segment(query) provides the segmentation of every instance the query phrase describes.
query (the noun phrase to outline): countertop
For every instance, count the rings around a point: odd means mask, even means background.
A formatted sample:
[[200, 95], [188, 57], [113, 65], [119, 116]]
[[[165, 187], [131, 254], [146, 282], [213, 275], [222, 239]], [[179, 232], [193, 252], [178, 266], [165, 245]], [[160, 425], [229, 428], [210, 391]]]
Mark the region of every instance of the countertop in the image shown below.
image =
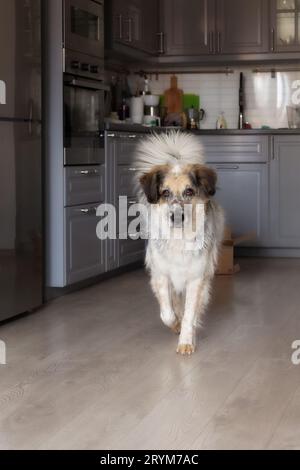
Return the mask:
[[[245, 129], [241, 130], [237, 129], [221, 129], [223, 130], [208, 129], [192, 130], [188, 132], [198, 135], [258, 135], [256, 134], [265, 135], [289, 134], [296, 135], [300, 135], [300, 129], [291, 129], [285, 128], [283, 129]], [[106, 123], [105, 129], [109, 131], [122, 132], [146, 133], [157, 132], [162, 132], [167, 130], [169, 128], [157, 127], [147, 127], [139, 124], [117, 123]]]

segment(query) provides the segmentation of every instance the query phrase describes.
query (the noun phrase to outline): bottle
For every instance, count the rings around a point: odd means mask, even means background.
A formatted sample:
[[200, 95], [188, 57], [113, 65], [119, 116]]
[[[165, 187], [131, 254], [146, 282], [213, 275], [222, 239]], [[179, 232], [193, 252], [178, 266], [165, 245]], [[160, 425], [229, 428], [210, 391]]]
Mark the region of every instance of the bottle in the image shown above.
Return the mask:
[[129, 107], [127, 104], [125, 95], [123, 95], [122, 99], [122, 103], [120, 107], [118, 112], [119, 118], [121, 121], [125, 121], [128, 117], [129, 119]]
[[224, 112], [222, 111], [219, 116], [216, 123], [216, 129], [227, 129], [227, 123], [224, 114]]

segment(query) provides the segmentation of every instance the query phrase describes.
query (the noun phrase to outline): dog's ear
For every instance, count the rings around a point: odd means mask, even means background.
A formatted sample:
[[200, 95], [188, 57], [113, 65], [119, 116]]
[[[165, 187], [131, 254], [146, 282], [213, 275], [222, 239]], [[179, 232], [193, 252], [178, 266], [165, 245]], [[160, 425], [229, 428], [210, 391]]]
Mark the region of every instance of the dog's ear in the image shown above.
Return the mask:
[[163, 182], [165, 174], [165, 167], [154, 167], [150, 172], [146, 173], [140, 177], [140, 183], [146, 196], [149, 203], [154, 204], [158, 203], [160, 196], [160, 188]]
[[217, 175], [215, 171], [203, 165], [196, 164], [191, 167], [190, 176], [192, 182], [195, 187], [203, 191], [206, 196], [209, 197], [214, 195], [216, 191]]

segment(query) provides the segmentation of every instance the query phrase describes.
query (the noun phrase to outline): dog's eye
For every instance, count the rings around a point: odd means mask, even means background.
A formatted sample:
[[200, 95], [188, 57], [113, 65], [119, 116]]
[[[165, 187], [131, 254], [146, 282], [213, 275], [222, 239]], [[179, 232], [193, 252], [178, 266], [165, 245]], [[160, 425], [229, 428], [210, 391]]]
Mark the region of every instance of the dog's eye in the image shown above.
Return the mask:
[[170, 191], [167, 189], [166, 189], [162, 191], [162, 196], [165, 198], [169, 198], [170, 196]]
[[184, 193], [185, 196], [188, 197], [192, 197], [194, 194], [194, 190], [191, 188], [187, 188]]

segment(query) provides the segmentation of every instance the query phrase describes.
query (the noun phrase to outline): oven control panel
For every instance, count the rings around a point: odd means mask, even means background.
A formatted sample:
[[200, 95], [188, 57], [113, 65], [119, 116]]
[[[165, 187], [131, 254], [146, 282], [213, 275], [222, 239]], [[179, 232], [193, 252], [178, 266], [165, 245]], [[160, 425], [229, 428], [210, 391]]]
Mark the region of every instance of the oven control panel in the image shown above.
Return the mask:
[[97, 80], [103, 80], [104, 70], [104, 62], [100, 59], [90, 56], [69, 50], [65, 50], [65, 72], [74, 75], [76, 75]]

